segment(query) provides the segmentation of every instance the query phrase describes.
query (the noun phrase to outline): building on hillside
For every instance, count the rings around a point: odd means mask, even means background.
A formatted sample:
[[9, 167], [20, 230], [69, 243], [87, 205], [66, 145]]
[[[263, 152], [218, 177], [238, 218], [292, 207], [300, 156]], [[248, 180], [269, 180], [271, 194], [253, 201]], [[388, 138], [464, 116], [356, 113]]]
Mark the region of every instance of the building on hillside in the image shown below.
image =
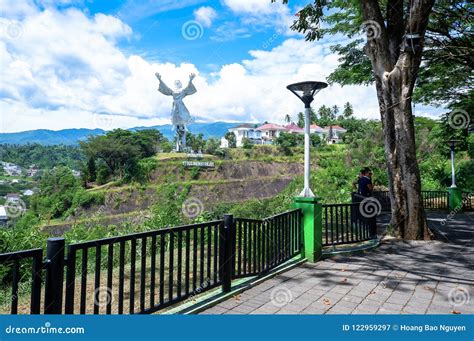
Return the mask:
[[27, 171], [26, 172], [27, 176], [30, 177], [34, 177], [39, 171], [39, 170], [36, 165], [31, 165]]
[[304, 129], [300, 127], [293, 123], [290, 124], [283, 127], [286, 128], [286, 132], [288, 133], [297, 134], [304, 134]]
[[8, 220], [8, 216], [6, 210], [4, 206], [0, 206], [0, 226], [5, 226], [7, 224]]
[[6, 199], [5, 203], [8, 204], [17, 204], [21, 202], [21, 199], [19, 194], [15, 193], [10, 193], [6, 195], [5, 199]]
[[10, 163], [6, 162], [2, 162], [2, 165], [5, 172], [8, 176], [19, 176], [22, 174], [22, 170], [20, 166]]
[[326, 131], [325, 129], [315, 124], [311, 124], [313, 125], [310, 125], [310, 132], [311, 134], [315, 134], [319, 136], [322, 140], [324, 138]]
[[26, 189], [28, 190], [24, 190], [22, 194], [25, 196], [32, 196], [34, 193], [34, 191], [30, 189]]
[[348, 131], [338, 125], [333, 125], [324, 128], [325, 132], [325, 135], [329, 144], [341, 143], [342, 141], [343, 135]]
[[[258, 126], [255, 124], [249, 124], [245, 123], [229, 129], [229, 132], [233, 132], [236, 137], [236, 146], [240, 148], [243, 144], [243, 139], [248, 138], [252, 143], [257, 144], [262, 144], [261, 133], [256, 127]], [[221, 148], [222, 146], [222, 139], [221, 141]], [[228, 142], [226, 139], [227, 143], [228, 148]]]
[[229, 148], [229, 141], [224, 137], [222, 137], [220, 141], [220, 148]]
[[271, 123], [267, 123], [257, 128], [261, 133], [261, 137], [264, 144], [272, 144], [276, 138], [278, 138], [282, 132], [287, 132], [286, 128], [280, 125]]

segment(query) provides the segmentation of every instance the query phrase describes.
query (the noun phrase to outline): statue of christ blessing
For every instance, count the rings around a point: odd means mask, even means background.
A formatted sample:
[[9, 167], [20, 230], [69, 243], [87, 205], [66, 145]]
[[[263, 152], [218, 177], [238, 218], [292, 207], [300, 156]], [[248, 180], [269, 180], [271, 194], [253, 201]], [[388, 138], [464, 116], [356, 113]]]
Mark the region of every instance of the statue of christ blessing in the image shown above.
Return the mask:
[[176, 151], [180, 152], [184, 150], [186, 146], [186, 129], [187, 125], [194, 121], [190, 114], [183, 101], [186, 96], [196, 93], [197, 91], [192, 81], [195, 77], [195, 74], [190, 74], [189, 78], [189, 82], [186, 88], [182, 89], [182, 83], [178, 80], [175, 81], [175, 91], [172, 90], [162, 81], [160, 73], [155, 73], [156, 77], [160, 81], [158, 91], [162, 94], [173, 97], [173, 102], [171, 116], [172, 125], [176, 130], [177, 137], [176, 146]]

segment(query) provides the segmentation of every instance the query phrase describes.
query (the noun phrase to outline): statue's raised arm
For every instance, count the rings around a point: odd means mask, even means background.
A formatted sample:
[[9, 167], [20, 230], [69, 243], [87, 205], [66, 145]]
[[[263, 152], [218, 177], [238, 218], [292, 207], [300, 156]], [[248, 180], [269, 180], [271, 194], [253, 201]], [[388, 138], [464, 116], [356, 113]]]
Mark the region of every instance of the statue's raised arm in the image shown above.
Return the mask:
[[162, 81], [161, 76], [159, 73], [155, 73], [155, 75], [159, 81], [160, 82], [159, 85], [158, 91], [163, 94], [168, 96], [172, 96], [173, 95], [173, 91]]
[[188, 85], [183, 91], [183, 97], [189, 95], [191, 95], [197, 92], [197, 90], [192, 82], [195, 77], [195, 74], [193, 73], [191, 73], [189, 77], [189, 81]]

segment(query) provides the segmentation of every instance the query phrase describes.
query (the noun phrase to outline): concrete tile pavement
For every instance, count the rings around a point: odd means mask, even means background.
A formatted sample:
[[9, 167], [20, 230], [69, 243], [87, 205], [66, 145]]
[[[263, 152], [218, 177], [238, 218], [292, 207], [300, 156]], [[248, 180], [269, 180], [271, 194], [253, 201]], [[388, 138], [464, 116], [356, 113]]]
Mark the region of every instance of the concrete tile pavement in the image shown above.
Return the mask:
[[463, 214], [457, 216], [454, 226], [450, 231], [447, 227], [448, 242], [385, 240], [379, 248], [356, 255], [346, 256], [338, 256], [313, 264], [305, 263], [260, 284], [231, 299], [220, 303], [200, 313], [203, 314], [451, 314], [474, 314], [474, 246], [472, 240], [474, 236], [474, 216]]

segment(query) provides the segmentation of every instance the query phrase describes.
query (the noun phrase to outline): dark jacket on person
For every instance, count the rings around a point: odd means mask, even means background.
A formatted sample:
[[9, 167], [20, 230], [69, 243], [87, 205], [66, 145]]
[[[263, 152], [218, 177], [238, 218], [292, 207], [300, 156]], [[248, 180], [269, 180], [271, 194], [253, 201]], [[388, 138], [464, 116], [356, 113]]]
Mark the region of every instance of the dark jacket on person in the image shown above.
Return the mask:
[[363, 196], [368, 197], [372, 194], [370, 188], [369, 190], [369, 185], [372, 185], [372, 182], [370, 178], [366, 176], [362, 176], [358, 181], [358, 194]]

